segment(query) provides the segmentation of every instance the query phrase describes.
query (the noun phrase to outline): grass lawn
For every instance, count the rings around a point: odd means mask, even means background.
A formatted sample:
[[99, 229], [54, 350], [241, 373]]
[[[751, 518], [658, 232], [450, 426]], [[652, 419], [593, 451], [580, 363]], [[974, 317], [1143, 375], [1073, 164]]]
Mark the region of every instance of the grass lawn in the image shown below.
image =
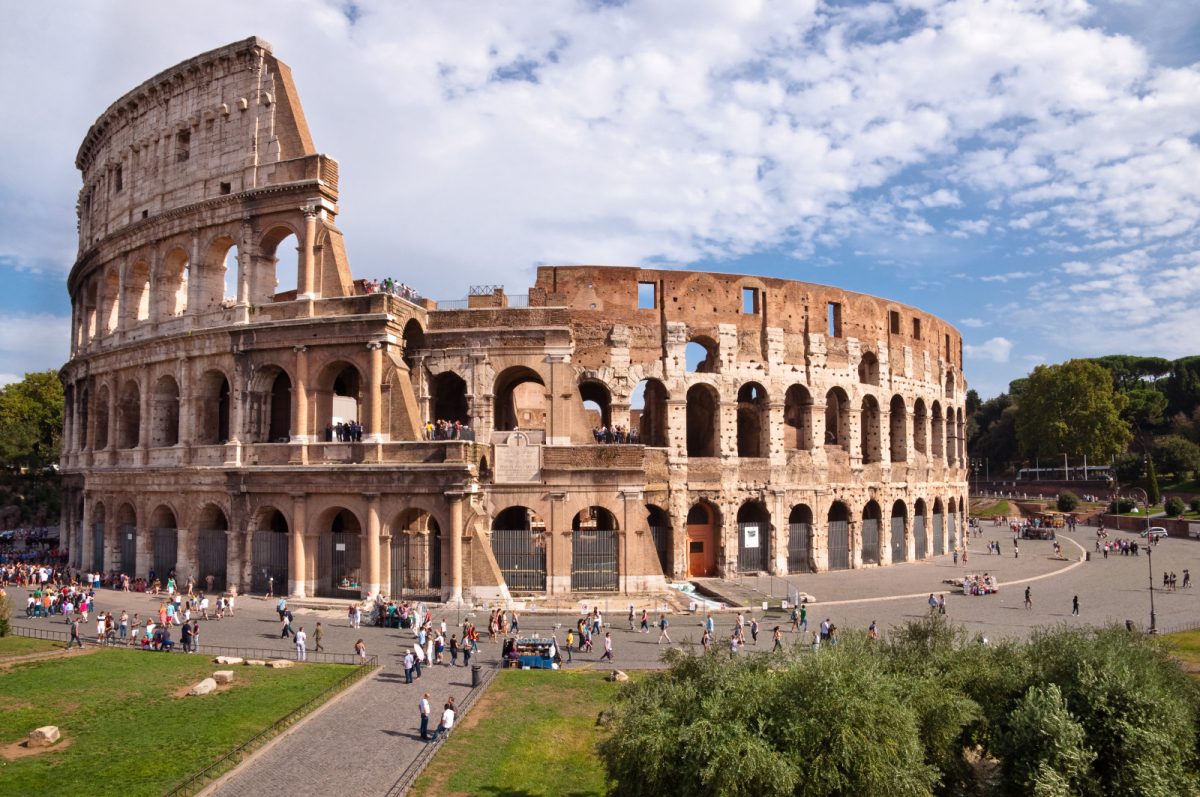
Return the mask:
[[256, 667], [236, 667], [235, 688], [203, 697], [174, 698], [173, 693], [221, 668], [205, 656], [102, 649], [87, 655], [16, 665], [0, 674], [0, 748], [22, 739], [31, 729], [50, 724], [58, 725], [64, 738], [51, 752], [9, 760], [0, 757], [0, 795], [157, 795], [281, 717], [346, 674], [345, 666], [314, 665], [278, 670]]
[[1016, 514], [1011, 508], [1007, 500], [1000, 500], [996, 502], [985, 504], [972, 504], [971, 509], [971, 515], [976, 517], [989, 518], [1000, 516], [1006, 516]]
[[594, 749], [601, 736], [596, 723], [598, 713], [610, 703], [619, 685], [605, 681], [606, 671], [576, 671], [504, 670], [437, 754], [410, 792], [416, 797], [444, 797], [448, 795], [491, 795], [498, 797], [600, 797], [606, 793], [606, 776]]
[[1163, 637], [1175, 656], [1181, 660], [1194, 665], [1200, 665], [1200, 629], [1164, 635]]
[[64, 643], [13, 635], [0, 637], [0, 660], [7, 658], [64, 649]]

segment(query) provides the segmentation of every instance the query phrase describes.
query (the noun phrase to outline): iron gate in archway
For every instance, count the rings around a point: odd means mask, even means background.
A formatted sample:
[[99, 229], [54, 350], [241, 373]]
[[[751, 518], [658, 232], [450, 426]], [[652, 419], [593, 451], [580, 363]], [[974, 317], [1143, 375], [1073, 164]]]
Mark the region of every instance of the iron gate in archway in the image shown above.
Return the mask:
[[391, 552], [391, 595], [399, 597], [430, 596], [441, 592], [441, 537], [437, 530], [425, 531], [394, 531]]
[[924, 515], [915, 515], [913, 523], [913, 531], [915, 547], [915, 560], [924, 560], [927, 556], [927, 542]]
[[769, 535], [769, 525], [764, 522], [755, 522], [751, 523], [738, 523], [738, 570], [743, 573], [760, 571], [767, 572]]
[[178, 529], [174, 528], [156, 528], [152, 530], [153, 540], [153, 568], [157, 577], [165, 584], [171, 572], [175, 569], [177, 557]]
[[891, 541], [892, 563], [901, 562], [906, 561], [906, 542], [904, 537], [905, 517], [892, 517], [891, 522]]
[[866, 564], [878, 564], [880, 560], [880, 537], [879, 520], [875, 518], [870, 518], [862, 520], [862, 561]]
[[207, 585], [207, 577], [211, 575], [214, 579], [213, 590], [222, 590], [226, 589], [227, 573], [227, 557], [228, 535], [224, 529], [201, 529], [198, 534], [199, 570], [199, 579], [200, 583]]
[[945, 551], [945, 545], [943, 536], [944, 530], [943, 519], [943, 515], [934, 513], [933, 518], [933, 556], [942, 555]]
[[328, 532], [321, 535], [319, 541], [316, 595], [326, 597], [357, 597], [363, 588], [361, 568], [361, 537], [358, 533], [340, 532]]
[[598, 591], [617, 591], [619, 582], [618, 557], [618, 540], [616, 531], [601, 529], [576, 529], [572, 535], [572, 554], [571, 587], [573, 591], [593, 592]]
[[809, 552], [811, 537], [811, 523], [790, 523], [789, 528], [788, 553], [787, 565], [789, 573], [811, 572], [811, 564]]
[[828, 554], [830, 570], [844, 570], [850, 568], [849, 522], [845, 520], [828, 521]]
[[99, 572], [104, 571], [104, 547], [105, 525], [103, 522], [98, 522], [93, 525], [92, 534], [93, 553], [91, 566], [94, 571]]
[[119, 525], [120, 549], [121, 553], [120, 566], [121, 572], [128, 575], [132, 579], [136, 574], [136, 526], [132, 525]]
[[288, 562], [288, 533], [268, 530], [253, 531], [251, 559], [251, 592], [266, 593], [273, 582], [274, 595], [287, 594], [289, 573]]
[[546, 552], [543, 533], [527, 529], [492, 529], [491, 534], [491, 545], [499, 567], [507, 585], [511, 591], [546, 591]]
[[673, 578], [671, 539], [671, 527], [652, 526], [650, 530], [652, 538], [664, 576], [668, 579]]

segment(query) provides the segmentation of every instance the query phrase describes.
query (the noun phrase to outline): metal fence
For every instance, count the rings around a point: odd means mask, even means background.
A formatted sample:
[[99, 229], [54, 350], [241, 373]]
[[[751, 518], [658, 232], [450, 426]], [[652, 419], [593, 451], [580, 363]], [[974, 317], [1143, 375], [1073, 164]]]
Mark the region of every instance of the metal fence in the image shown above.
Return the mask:
[[760, 521], [755, 523], [738, 523], [738, 571], [743, 573], [750, 572], [767, 572], [767, 565], [769, 541], [769, 525]]
[[650, 530], [653, 542], [665, 577], [669, 579], [673, 578], [671, 531], [670, 527], [651, 527]]
[[136, 558], [137, 537], [135, 525], [120, 525], [118, 531], [120, 539], [119, 548], [121, 553], [120, 570], [131, 577], [135, 576], [137, 567]]
[[828, 521], [828, 548], [829, 570], [844, 570], [850, 568], [849, 525], [849, 521]]
[[612, 530], [594, 529], [580, 529], [573, 532], [572, 539], [572, 556], [571, 585], [573, 591], [617, 591], [619, 579], [618, 574], [618, 541], [616, 533]]
[[358, 533], [336, 532], [326, 532], [318, 537], [316, 595], [322, 597], [357, 597], [361, 589], [361, 537]]
[[391, 570], [391, 595], [399, 597], [407, 597], [439, 594], [441, 583], [441, 535], [435, 527], [427, 531], [404, 531], [393, 534]]
[[510, 590], [542, 592], [546, 587], [546, 551], [543, 533], [527, 529], [494, 529], [491, 533], [491, 545], [499, 567]]
[[945, 551], [943, 515], [934, 513], [933, 518], [933, 556], [943, 555]]
[[905, 522], [905, 517], [892, 517], [891, 522], [891, 553], [893, 562], [902, 562], [906, 560], [907, 553], [906, 542], [904, 534]]
[[288, 534], [283, 532], [267, 531], [254, 531], [252, 540], [251, 592], [266, 593], [272, 578], [276, 594], [286, 594], [288, 583]]
[[105, 525], [103, 522], [98, 522], [93, 525], [92, 534], [92, 538], [93, 552], [91, 565], [93, 570], [101, 573], [104, 569], [104, 547]]
[[153, 568], [158, 578], [162, 579], [165, 585], [169, 573], [176, 568], [177, 556], [178, 532], [176, 528], [154, 528], [152, 532], [153, 538]]
[[809, 550], [811, 543], [811, 524], [805, 523], [790, 523], [789, 528], [788, 553], [787, 565], [789, 573], [811, 572], [811, 562]]
[[222, 529], [200, 529], [198, 535], [198, 546], [200, 574], [201, 582], [207, 584], [207, 577], [211, 575], [214, 579], [212, 590], [225, 590], [227, 581], [228, 541], [228, 533]]
[[915, 549], [914, 555], [916, 560], [924, 560], [927, 556], [927, 540], [925, 519], [925, 515], [918, 515], [914, 517], [913, 530]]
[[862, 520], [862, 561], [866, 564], [878, 564], [880, 560], [880, 521], [874, 517]]

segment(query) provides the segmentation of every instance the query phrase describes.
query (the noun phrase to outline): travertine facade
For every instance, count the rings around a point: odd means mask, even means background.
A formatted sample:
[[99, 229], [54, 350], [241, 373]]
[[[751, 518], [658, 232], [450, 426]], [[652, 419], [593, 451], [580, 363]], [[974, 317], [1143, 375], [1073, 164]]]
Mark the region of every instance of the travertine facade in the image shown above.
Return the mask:
[[[78, 154], [80, 251], [68, 285], [74, 307], [71, 361], [61, 370], [68, 400], [63, 463], [68, 493], [64, 525], [75, 565], [145, 575], [170, 571], [258, 592], [272, 582], [295, 595], [437, 594], [445, 600], [506, 598], [513, 592], [653, 591], [670, 578], [759, 570], [777, 573], [883, 565], [947, 552], [965, 515], [964, 385], [959, 334], [945, 323], [910, 307], [818, 285], [742, 276], [633, 268], [543, 267], [526, 298], [485, 290], [452, 307], [375, 292], [352, 279], [337, 226], [337, 163], [314, 150], [289, 72], [262, 40], [249, 39], [200, 56], [159, 74], [112, 105], [90, 130]], [[597, 422], [640, 432], [638, 443], [595, 444]], [[442, 418], [470, 427], [458, 440], [427, 440], [426, 424]], [[338, 441], [333, 428], [351, 419], [362, 425], [361, 440]]]

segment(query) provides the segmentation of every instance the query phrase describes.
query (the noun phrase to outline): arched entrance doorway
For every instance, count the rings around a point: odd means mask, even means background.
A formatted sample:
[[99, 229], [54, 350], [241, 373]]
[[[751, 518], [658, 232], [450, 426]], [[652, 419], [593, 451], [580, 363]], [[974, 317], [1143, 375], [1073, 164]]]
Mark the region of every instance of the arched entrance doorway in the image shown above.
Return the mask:
[[358, 597], [364, 588], [362, 577], [361, 558], [361, 527], [357, 516], [348, 509], [336, 507], [326, 511], [317, 528], [323, 528], [318, 545], [318, 559], [315, 595], [326, 597]]
[[937, 556], [945, 553], [944, 526], [944, 519], [943, 506], [940, 498], [936, 498], [933, 507], [933, 522], [932, 526], [933, 534], [933, 555]]
[[829, 510], [827, 522], [827, 536], [828, 570], [845, 570], [850, 568], [849, 522], [850, 515], [848, 507], [840, 502], [835, 502]]
[[669, 514], [663, 509], [655, 505], [647, 505], [647, 521], [662, 570], [664, 577], [670, 579], [674, 577], [673, 556], [673, 538]]
[[441, 586], [441, 537], [439, 525], [430, 513], [420, 509], [410, 508], [402, 511], [393, 522], [391, 528], [391, 595], [406, 597], [427, 596], [439, 593]]
[[[224, 511], [212, 504], [205, 507], [198, 520], [198, 546], [199, 582], [207, 589], [224, 590], [227, 584], [228, 523]], [[211, 586], [207, 583], [210, 575], [213, 580]]]
[[926, 505], [923, 499], [916, 500], [913, 522], [914, 552], [915, 560], [924, 560], [927, 556], [926, 509]]
[[738, 543], [738, 572], [764, 572], [768, 571], [770, 530], [770, 516], [765, 506], [760, 501], [748, 501], [739, 508], [737, 515]]
[[175, 513], [168, 506], [159, 506], [152, 514], [150, 519], [153, 548], [152, 567], [156, 577], [166, 586], [167, 579], [175, 576], [178, 547], [178, 531]]
[[288, 560], [288, 547], [289, 527], [285, 516], [278, 510], [272, 507], [266, 507], [259, 512], [252, 538], [250, 588], [252, 592], [273, 594], [278, 595], [287, 593], [289, 573]]
[[498, 565], [510, 591], [543, 592], [546, 588], [546, 560], [545, 523], [529, 508], [522, 506], [513, 506], [498, 513], [492, 523], [491, 544]]
[[575, 515], [572, 522], [572, 554], [571, 591], [617, 591], [619, 586], [618, 542], [616, 518], [607, 509], [597, 506], [591, 506]]
[[716, 508], [705, 502], [694, 504], [687, 515], [686, 532], [688, 547], [688, 575], [694, 577], [707, 577], [717, 575], [716, 559], [717, 550], [716, 531], [720, 523]]
[[897, 500], [893, 506], [891, 517], [891, 541], [892, 563], [904, 562], [907, 557], [907, 547], [905, 537], [905, 524], [907, 512], [906, 507], [903, 501]]
[[862, 563], [867, 564], [880, 564], [880, 536], [881, 510], [878, 503], [872, 500], [864, 508], [862, 516]]

